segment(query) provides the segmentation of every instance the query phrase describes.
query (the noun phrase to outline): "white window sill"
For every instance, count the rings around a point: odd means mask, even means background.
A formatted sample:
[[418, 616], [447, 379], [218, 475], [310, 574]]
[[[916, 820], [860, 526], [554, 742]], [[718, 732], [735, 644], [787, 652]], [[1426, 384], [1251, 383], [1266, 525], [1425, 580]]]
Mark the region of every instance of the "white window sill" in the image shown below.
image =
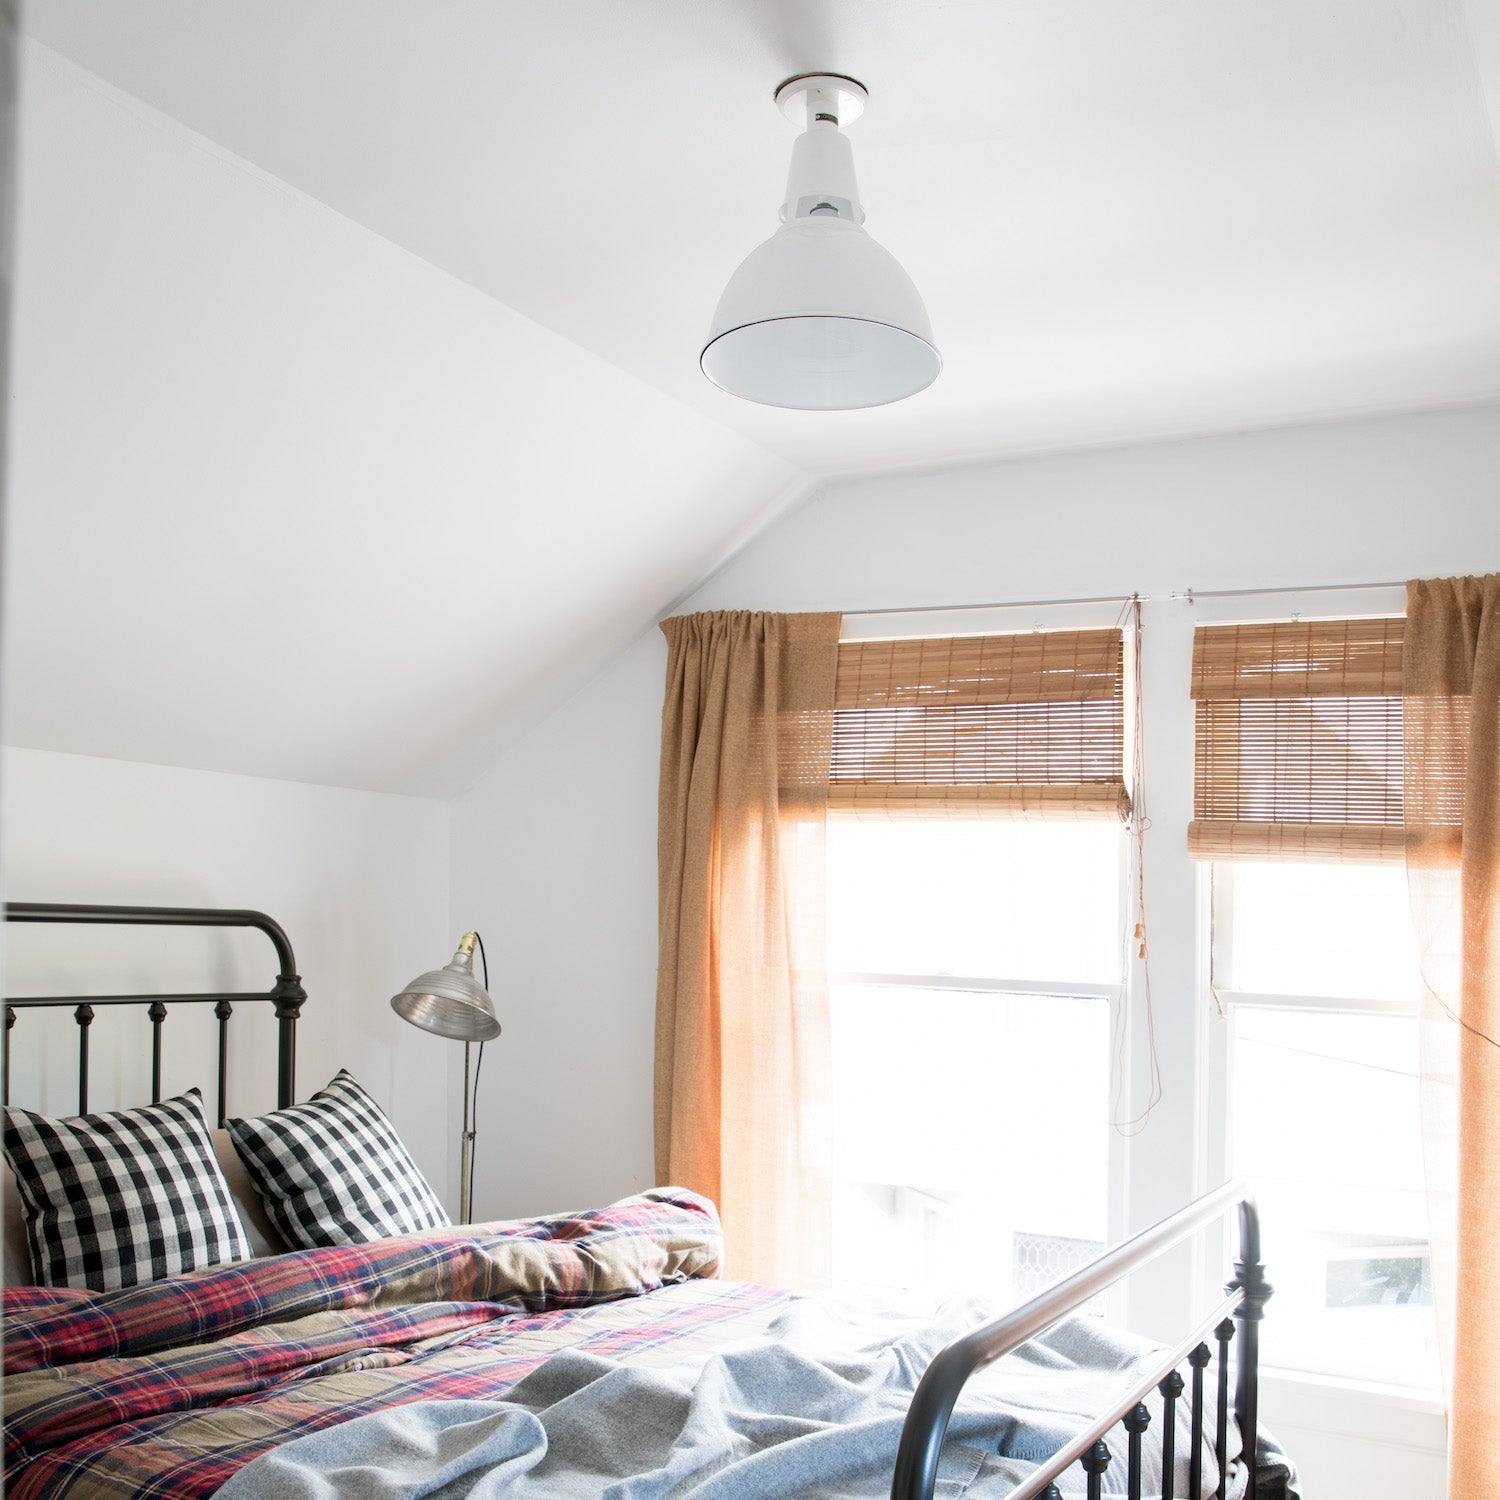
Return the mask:
[[1440, 1455], [1446, 1450], [1446, 1418], [1442, 1399], [1434, 1392], [1265, 1367], [1260, 1374], [1260, 1412], [1267, 1428], [1275, 1434], [1284, 1429], [1299, 1428]]

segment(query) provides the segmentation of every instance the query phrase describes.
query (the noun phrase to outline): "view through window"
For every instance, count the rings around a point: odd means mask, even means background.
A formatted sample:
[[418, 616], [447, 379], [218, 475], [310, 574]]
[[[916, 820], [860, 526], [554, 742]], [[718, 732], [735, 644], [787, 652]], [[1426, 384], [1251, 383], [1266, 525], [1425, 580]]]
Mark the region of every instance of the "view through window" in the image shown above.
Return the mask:
[[1231, 1109], [1229, 1139], [1230, 1171], [1253, 1182], [1265, 1225], [1265, 1257], [1276, 1291], [1276, 1315], [1263, 1325], [1264, 1358], [1280, 1367], [1430, 1389], [1439, 1383], [1421, 1154], [1418, 1063], [1417, 960], [1403, 867], [1395, 865], [1244, 863], [1214, 865], [1216, 992], [1225, 1012]]
[[1121, 984], [1123, 828], [1116, 822], [830, 818], [828, 826], [828, 951], [832, 982], [835, 1137], [835, 1267], [845, 1286], [913, 1289], [931, 1294], [978, 1289], [1002, 1299], [1023, 1298], [1100, 1251], [1106, 1236], [1111, 1015]]

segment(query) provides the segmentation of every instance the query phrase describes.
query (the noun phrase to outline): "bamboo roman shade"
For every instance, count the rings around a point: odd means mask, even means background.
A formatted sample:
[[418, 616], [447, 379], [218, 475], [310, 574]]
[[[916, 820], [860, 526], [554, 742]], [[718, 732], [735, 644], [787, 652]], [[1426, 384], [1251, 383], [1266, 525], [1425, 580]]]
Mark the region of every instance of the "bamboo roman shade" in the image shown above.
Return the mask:
[[1118, 629], [840, 643], [838, 659], [829, 812], [874, 817], [1124, 818], [1130, 809], [1124, 778], [1123, 635]]
[[1189, 828], [1189, 853], [1198, 859], [1274, 859], [1312, 861], [1397, 861], [1403, 857], [1402, 646], [1405, 621], [1398, 618], [1265, 623], [1199, 627], [1195, 634], [1192, 691], [1195, 702], [1194, 818]]

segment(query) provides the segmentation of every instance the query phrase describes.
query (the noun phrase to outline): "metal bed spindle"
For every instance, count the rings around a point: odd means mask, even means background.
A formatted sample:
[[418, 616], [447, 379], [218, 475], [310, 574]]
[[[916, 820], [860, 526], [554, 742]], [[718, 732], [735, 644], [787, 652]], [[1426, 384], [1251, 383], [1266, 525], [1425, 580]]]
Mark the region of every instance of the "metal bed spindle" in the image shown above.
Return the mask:
[[161, 1102], [161, 1084], [163, 1037], [163, 1024], [167, 1016], [167, 1007], [161, 1000], [155, 1000], [148, 1006], [147, 1015], [152, 1027], [152, 1089], [151, 1100], [153, 1104]]
[[1142, 1468], [1142, 1437], [1149, 1427], [1151, 1418], [1148, 1408], [1142, 1403], [1138, 1403], [1122, 1420], [1128, 1434], [1127, 1489], [1128, 1500], [1141, 1500]]
[[1111, 1453], [1101, 1438], [1095, 1442], [1081, 1461], [1087, 1477], [1087, 1500], [1101, 1500], [1103, 1477], [1111, 1462]]
[[88, 1108], [90, 1030], [95, 1016], [93, 1006], [84, 1002], [75, 1008], [74, 1017], [79, 1030], [78, 1105], [78, 1114], [86, 1113]]
[[214, 1014], [218, 1022], [217, 1090], [218, 1102], [218, 1117], [221, 1128], [227, 1115], [226, 1107], [228, 1064], [228, 1023], [233, 1011], [233, 1005], [226, 999], [222, 999], [214, 1006]]
[[1229, 1366], [1228, 1362], [1229, 1344], [1234, 1334], [1233, 1325], [1226, 1319], [1214, 1331], [1219, 1343], [1217, 1373], [1217, 1425], [1215, 1454], [1222, 1490], [1226, 1472], [1229, 1416], [1228, 1389]]
[[1192, 1415], [1189, 1490], [1190, 1500], [1202, 1500], [1202, 1452], [1204, 1421], [1203, 1410], [1203, 1373], [1212, 1357], [1208, 1345], [1200, 1343], [1190, 1356], [1192, 1371]]
[[1173, 1500], [1175, 1488], [1175, 1450], [1176, 1404], [1184, 1389], [1185, 1383], [1179, 1371], [1174, 1369], [1160, 1382], [1158, 1389], [1163, 1405], [1162, 1465], [1163, 1478], [1162, 1500]]

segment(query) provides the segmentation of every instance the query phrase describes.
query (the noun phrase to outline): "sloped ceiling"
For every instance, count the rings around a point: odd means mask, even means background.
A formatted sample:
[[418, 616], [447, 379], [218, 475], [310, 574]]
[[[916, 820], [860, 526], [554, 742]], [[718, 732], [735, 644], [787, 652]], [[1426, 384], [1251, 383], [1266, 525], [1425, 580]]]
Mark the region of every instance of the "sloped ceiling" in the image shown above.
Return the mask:
[[[1286, 0], [1207, 7], [1193, 0], [911, 4], [909, 0], [569, 0], [231, 0], [35, 0], [27, 7], [11, 494], [6, 720], [13, 743], [391, 790], [448, 792], [781, 505], [821, 480], [870, 470], [1476, 400], [1500, 394], [1500, 183], [1494, 129], [1500, 51], [1492, 16], [1452, 0]], [[782, 76], [827, 67], [863, 78], [872, 104], [850, 133], [872, 234], [900, 257], [926, 295], [947, 368], [930, 392], [881, 412], [812, 415], [752, 408], [709, 388], [695, 366], [702, 334], [728, 272], [773, 227], [792, 133], [769, 99]]]

